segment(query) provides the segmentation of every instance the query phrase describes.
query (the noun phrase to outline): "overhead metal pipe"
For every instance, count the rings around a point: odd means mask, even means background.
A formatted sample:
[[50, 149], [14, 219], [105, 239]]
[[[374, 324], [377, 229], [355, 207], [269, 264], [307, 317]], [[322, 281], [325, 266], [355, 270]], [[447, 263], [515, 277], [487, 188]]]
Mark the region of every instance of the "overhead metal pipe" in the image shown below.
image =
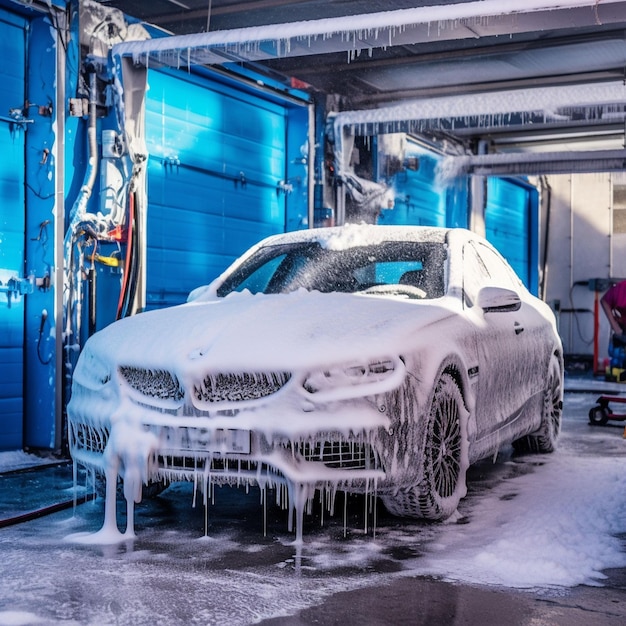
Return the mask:
[[[114, 46], [113, 51], [116, 55], [131, 55], [134, 61], [147, 64], [150, 55], [160, 62], [180, 67], [186, 64], [217, 64], [235, 61], [257, 61], [266, 59], [345, 51], [349, 52], [416, 43], [435, 37], [444, 41], [452, 31], [458, 36], [461, 29], [463, 38], [477, 37], [476, 33], [462, 22], [467, 20], [470, 26], [490, 18], [514, 20], [518, 29], [524, 28], [523, 17], [529, 14], [543, 13], [547, 20], [565, 10], [571, 16], [571, 10], [590, 10], [584, 17], [591, 24], [598, 22], [598, 14], [605, 5], [624, 2], [621, 0], [576, 0], [526, 0], [522, 3], [517, 0], [476, 0], [468, 2], [417, 7], [358, 15], [353, 15], [192, 34], [121, 43]], [[439, 28], [440, 23], [447, 27]]]

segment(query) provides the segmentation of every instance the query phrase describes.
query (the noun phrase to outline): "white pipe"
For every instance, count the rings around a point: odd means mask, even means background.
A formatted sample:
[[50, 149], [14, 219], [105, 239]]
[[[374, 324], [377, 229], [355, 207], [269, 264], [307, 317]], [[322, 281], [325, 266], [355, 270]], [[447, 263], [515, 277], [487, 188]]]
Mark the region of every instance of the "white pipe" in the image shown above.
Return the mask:
[[[97, 99], [97, 78], [95, 70], [90, 74], [89, 117], [87, 134], [88, 140], [88, 163], [83, 184], [70, 214], [70, 222], [64, 238], [64, 332], [63, 355], [66, 365], [65, 374], [71, 371], [72, 360], [76, 355], [73, 350], [80, 345], [81, 333], [82, 279], [78, 272], [74, 274], [74, 267], [72, 263], [72, 251], [75, 244], [74, 238], [79, 225], [84, 219], [87, 213], [87, 204], [95, 184], [98, 169], [97, 156], [98, 158], [96, 129], [97, 119], [96, 113]], [[65, 396], [69, 399], [69, 388], [70, 380], [68, 376], [66, 380], [67, 390]], [[82, 259], [78, 266], [82, 267]]]
[[315, 107], [311, 102], [308, 106], [308, 142], [307, 165], [307, 215], [308, 227], [311, 228], [314, 226], [314, 207], [315, 177], [315, 172], [317, 161], [316, 150], [323, 150], [322, 146], [317, 147], [316, 142], [317, 134], [315, 114]]
[[87, 134], [88, 144], [88, 162], [83, 183], [78, 196], [72, 208], [70, 216], [70, 225], [68, 229], [68, 236], [72, 238], [75, 227], [85, 216], [88, 201], [91, 196], [95, 183], [98, 169], [97, 164], [98, 157], [96, 128], [97, 120], [96, 116], [97, 100], [97, 77], [94, 69], [90, 74], [89, 114]]
[[53, 149], [55, 167], [55, 199], [54, 206], [55, 218], [54, 237], [55, 241], [54, 252], [54, 332], [55, 341], [54, 398], [55, 413], [54, 448], [58, 451], [63, 450], [66, 439], [64, 416], [64, 397], [63, 393], [65, 380], [63, 340], [64, 290], [64, 225], [65, 221], [64, 194], [66, 174], [65, 169], [65, 137], [66, 127], [64, 110], [66, 94], [66, 70], [67, 56], [65, 48], [61, 43], [62, 33], [69, 32], [66, 13], [60, 9], [52, 7], [50, 11], [54, 11], [57, 25], [56, 34], [56, 73], [55, 116], [56, 134]]
[[[487, 179], [485, 176], [472, 176], [470, 180], [471, 189], [470, 228], [471, 231], [482, 236], [486, 236], [486, 227], [485, 216], [487, 197], [486, 189]], [[488, 144], [486, 140], [480, 140], [478, 143], [478, 153], [481, 157], [488, 154]]]

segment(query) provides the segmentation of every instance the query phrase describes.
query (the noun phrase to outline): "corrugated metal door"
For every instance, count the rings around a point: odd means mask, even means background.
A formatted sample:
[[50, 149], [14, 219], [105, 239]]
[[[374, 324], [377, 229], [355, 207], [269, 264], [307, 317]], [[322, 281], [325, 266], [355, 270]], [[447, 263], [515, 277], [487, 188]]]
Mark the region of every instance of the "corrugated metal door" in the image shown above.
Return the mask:
[[147, 307], [154, 308], [178, 303], [184, 300], [191, 289], [204, 284], [216, 276], [238, 255], [262, 237], [284, 231], [286, 227], [286, 145], [288, 112], [281, 104], [218, 82], [196, 80], [193, 76], [150, 70], [146, 109], [146, 132], [149, 152], [148, 177], [148, 196]]
[[380, 224], [446, 226], [446, 192], [436, 185], [436, 171], [439, 159], [437, 155], [429, 153], [411, 141], [407, 141], [405, 153], [405, 162], [412, 161], [419, 164], [416, 170], [409, 167], [394, 176], [391, 182], [395, 193], [395, 203], [392, 210], [383, 210], [379, 219]]
[[536, 222], [537, 190], [522, 181], [491, 177], [487, 183], [487, 198], [485, 216], [486, 237], [503, 255], [523, 281], [532, 291], [536, 291], [537, 276], [536, 245]]
[[23, 434], [23, 360], [24, 338], [24, 297], [12, 289], [14, 279], [24, 276], [25, 213], [24, 190], [24, 129], [12, 122], [9, 111], [15, 108], [21, 109], [25, 99], [25, 22], [0, 9], [0, 57], [3, 61], [0, 67], [0, 330], [0, 450], [13, 450], [22, 448]]

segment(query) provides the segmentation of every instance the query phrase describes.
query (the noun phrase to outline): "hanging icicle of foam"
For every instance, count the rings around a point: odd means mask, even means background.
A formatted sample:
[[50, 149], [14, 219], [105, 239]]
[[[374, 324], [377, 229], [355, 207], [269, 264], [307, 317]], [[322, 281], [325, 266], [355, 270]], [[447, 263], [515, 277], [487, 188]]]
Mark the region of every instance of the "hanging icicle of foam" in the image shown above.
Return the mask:
[[[102, 528], [97, 533], [72, 535], [67, 539], [81, 543], [110, 544], [134, 538], [134, 505], [141, 501], [143, 485], [147, 485], [158, 472], [155, 466], [156, 454], [159, 447], [159, 438], [153, 430], [142, 428], [140, 415], [129, 401], [122, 402], [117, 413], [111, 417], [111, 427], [109, 437], [103, 455], [103, 463], [106, 485], [104, 522]], [[122, 480], [127, 516], [125, 532], [120, 532], [117, 525], [117, 493], [118, 475]]]

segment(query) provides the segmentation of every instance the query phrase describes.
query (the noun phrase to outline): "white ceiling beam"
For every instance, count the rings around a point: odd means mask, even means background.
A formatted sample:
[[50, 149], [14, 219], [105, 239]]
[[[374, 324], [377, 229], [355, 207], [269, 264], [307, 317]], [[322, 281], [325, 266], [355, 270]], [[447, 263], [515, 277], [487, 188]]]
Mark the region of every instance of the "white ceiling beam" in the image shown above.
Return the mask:
[[445, 157], [440, 164], [439, 171], [442, 179], [451, 178], [462, 175], [499, 176], [541, 175], [583, 172], [603, 172], [616, 171], [623, 172], [626, 168], [626, 149], [616, 150], [561, 151], [547, 152], [517, 153], [454, 156]]
[[145, 41], [125, 42], [115, 46], [113, 52], [117, 55], [132, 55], [135, 62], [148, 63], [149, 59], [175, 66], [224, 63], [235, 60], [256, 61], [282, 57], [299, 56], [345, 51], [350, 55], [366, 50], [430, 41], [482, 37], [540, 30], [589, 26], [622, 21], [626, 4], [625, 0], [496, 0], [477, 0], [468, 2], [405, 9], [350, 16], [278, 24], [159, 38]]
[[[372, 125], [385, 126], [399, 121], [449, 119], [469, 120], [478, 117], [490, 117], [495, 120], [498, 116], [538, 113], [556, 122], [568, 121], [568, 110], [598, 107], [613, 104], [619, 107], [626, 103], [626, 85], [623, 80], [604, 83], [518, 89], [481, 93], [474, 93], [405, 101], [395, 105], [373, 109], [349, 111], [338, 113], [335, 118], [335, 128]], [[623, 112], [615, 112], [623, 117]]]

